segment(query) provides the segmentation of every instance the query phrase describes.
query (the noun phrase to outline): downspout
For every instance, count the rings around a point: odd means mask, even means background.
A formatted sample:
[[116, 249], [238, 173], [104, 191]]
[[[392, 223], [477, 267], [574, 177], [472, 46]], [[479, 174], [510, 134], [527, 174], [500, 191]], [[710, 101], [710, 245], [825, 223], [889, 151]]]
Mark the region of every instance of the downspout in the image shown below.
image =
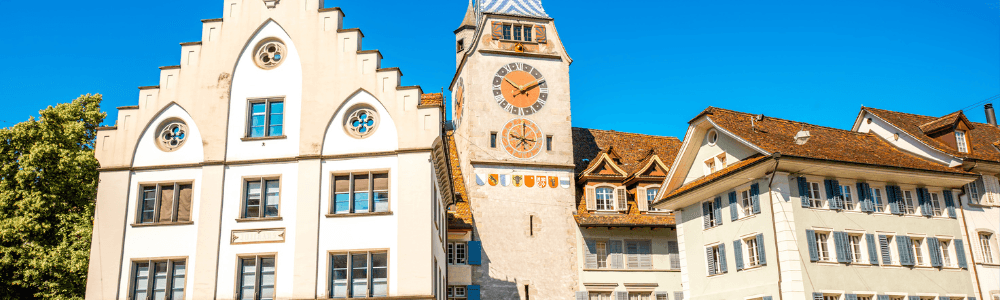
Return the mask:
[[[974, 283], [980, 299], [985, 299], [982, 290], [979, 280], [978, 271], [976, 265], [976, 257], [972, 249], [972, 241], [968, 233], [968, 225], [966, 222], [966, 218], [964, 214], [963, 204], [961, 202], [961, 195], [965, 195], [965, 191], [963, 188], [963, 192], [959, 196], [957, 200], [958, 206], [956, 209], [961, 216], [961, 221], [960, 228], [966, 241], [965, 243], [969, 248], [969, 255], [971, 262], [970, 270], [972, 271]], [[965, 249], [961, 250], [965, 252]]]
[[[781, 286], [782, 282], [782, 274], [780, 265], [780, 261], [777, 238], [777, 233], [773, 208], [773, 204], [772, 204], [771, 214], [771, 221], [773, 238], [772, 238], [774, 246], [776, 258], [778, 258], [775, 266], [777, 267], [778, 281], [777, 285], [778, 291], [778, 300], [783, 300], [783, 294]], [[776, 152], [771, 155], [775, 161], [775, 165], [771, 173], [768, 184], [769, 195], [772, 195], [771, 191], [774, 177], [776, 175], [776, 171], [780, 162], [781, 154], [780, 152]], [[772, 202], [775, 200], [770, 199]], [[772, 196], [768, 198], [773, 198]]]

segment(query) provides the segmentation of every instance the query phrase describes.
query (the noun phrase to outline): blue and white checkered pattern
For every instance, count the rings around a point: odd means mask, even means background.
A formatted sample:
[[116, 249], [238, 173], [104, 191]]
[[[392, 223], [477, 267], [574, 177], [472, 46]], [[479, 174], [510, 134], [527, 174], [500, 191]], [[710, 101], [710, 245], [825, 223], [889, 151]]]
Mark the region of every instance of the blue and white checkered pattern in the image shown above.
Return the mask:
[[542, 6], [541, 0], [479, 0], [478, 10], [481, 12], [528, 16], [535, 17], [542, 17], [547, 18], [548, 16], [545, 12]]

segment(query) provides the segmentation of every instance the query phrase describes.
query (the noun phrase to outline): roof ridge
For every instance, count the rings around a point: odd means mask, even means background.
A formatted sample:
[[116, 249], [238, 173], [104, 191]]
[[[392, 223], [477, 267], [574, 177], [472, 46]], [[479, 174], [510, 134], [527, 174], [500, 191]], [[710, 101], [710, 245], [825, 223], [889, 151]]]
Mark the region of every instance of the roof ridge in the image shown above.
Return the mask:
[[[955, 113], [962, 112], [964, 116], [964, 110], [957, 111], [940, 117], [936, 117], [932, 116], [916, 114], [912, 113], [897, 111], [870, 107], [866, 107], [862, 106], [862, 109], [871, 109], [881, 111], [889, 112], [906, 115], [913, 116], [931, 118], [935, 119], [935, 120], [943, 118]], [[987, 123], [976, 122], [969, 120], [966, 118], [969, 122], [975, 125], [977, 124], [981, 124], [989, 126], [995, 126]]]
[[633, 135], [653, 137], [660, 138], [674, 139], [679, 140], [679, 138], [673, 136], [657, 135], [639, 133], [627, 132], [612, 130], [598, 129], [590, 128], [576, 127], [572, 127], [572, 129], [589, 130], [607, 132], [611, 132], [629, 135]]
[[[766, 117], [770, 119], [770, 120], [781, 121], [788, 123], [792, 123], [802, 125], [806, 125], [811, 127], [827, 129], [846, 132], [848, 133], [861, 134], [863, 135], [864, 133], [857, 132], [850, 130], [843, 129], [832, 127], [797, 121], [776, 117], [764, 115]], [[755, 114], [720, 108], [713, 108], [726, 111], [740, 114], [744, 114], [754, 116]]]

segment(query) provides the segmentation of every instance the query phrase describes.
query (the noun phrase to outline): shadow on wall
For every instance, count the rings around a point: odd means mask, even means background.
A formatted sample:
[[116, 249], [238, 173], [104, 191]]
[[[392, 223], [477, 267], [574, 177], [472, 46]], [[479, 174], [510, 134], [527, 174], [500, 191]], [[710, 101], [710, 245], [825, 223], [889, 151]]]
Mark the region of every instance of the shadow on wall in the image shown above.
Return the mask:
[[[516, 279], [502, 274], [490, 274], [490, 267], [491, 261], [488, 249], [484, 246], [482, 250], [481, 265], [473, 268], [473, 282], [480, 285], [481, 295], [481, 299], [521, 299], [520, 292], [516, 283]], [[478, 229], [474, 229], [473, 233], [473, 237], [479, 237]], [[503, 249], [495, 249], [498, 251], [503, 251]]]

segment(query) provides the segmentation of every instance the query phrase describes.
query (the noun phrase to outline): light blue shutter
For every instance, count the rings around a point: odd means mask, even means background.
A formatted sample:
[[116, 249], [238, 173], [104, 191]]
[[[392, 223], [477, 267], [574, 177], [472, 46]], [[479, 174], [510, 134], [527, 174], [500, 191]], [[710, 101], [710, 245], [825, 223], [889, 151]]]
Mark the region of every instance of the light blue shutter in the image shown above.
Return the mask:
[[713, 247], [706, 247], [706, 259], [708, 270], [708, 275], [714, 275], [716, 274], [715, 269], [715, 262], [713, 254]]
[[733, 247], [735, 262], [736, 270], [738, 271], [743, 269], [743, 265], [742, 248], [742, 244], [741, 240], [734, 240], [733, 243]]
[[945, 204], [949, 217], [954, 219], [957, 218], [954, 199], [953, 195], [951, 190], [944, 190], [943, 193]]
[[722, 225], [723, 223], [721, 215], [722, 200], [721, 196], [717, 196], [715, 199], [714, 204], [715, 204], [714, 211], [715, 216], [716, 226]]
[[921, 296], [908, 296], [908, 299], [911, 300], [921, 300], [920, 297]]
[[468, 254], [467, 263], [470, 265], [481, 265], [481, 259], [482, 245], [481, 241], [468, 241], [467, 244], [468, 249]]
[[720, 269], [721, 273], [728, 273], [726, 259], [725, 244], [723, 243], [718, 245], [719, 253], [720, 261], [719, 259]]
[[623, 244], [621, 240], [610, 240], [608, 243], [609, 253], [607, 261], [608, 268], [613, 269], [624, 269]]
[[878, 249], [876, 248], [876, 244], [875, 239], [873, 234], [867, 234], [865, 235], [868, 248], [868, 255], [870, 259], [870, 264], [875, 265], [879, 265], [878, 254]]
[[880, 248], [882, 256], [882, 265], [891, 265], [892, 261], [891, 260], [891, 250], [889, 244], [889, 237], [885, 235], [879, 235]]
[[838, 202], [836, 198], [837, 193], [841, 187], [834, 185], [834, 180], [826, 179], [828, 180], [824, 180], [827, 202], [828, 200], [828, 205], [830, 209], [839, 209]]
[[845, 300], [857, 300], [857, 295], [855, 294], [845, 294]]
[[954, 240], [954, 244], [956, 251], [956, 257], [958, 264], [959, 267], [965, 269], [963, 268], [968, 268], [966, 260], [964, 244], [963, 246], [963, 240], [959, 239], [955, 239], [957, 240]]
[[823, 294], [821, 293], [814, 292], [813, 295], [813, 299], [816, 300], [823, 300]]
[[837, 261], [840, 263], [847, 263], [851, 262], [851, 260], [848, 247], [849, 247], [848, 242], [846, 237], [848, 233], [844, 232], [833, 232], [833, 234], [837, 256]]
[[589, 293], [586, 291], [577, 291], [576, 294], [576, 300], [588, 300], [589, 296]]
[[731, 220], [734, 221], [738, 219], [737, 197], [737, 193], [734, 191], [728, 194], [729, 202], [729, 207], [731, 214]]
[[703, 223], [703, 228], [707, 229], [711, 227], [711, 221], [709, 211], [711, 208], [711, 204], [707, 201], [702, 203]]
[[764, 300], [772, 300], [772, 296], [765, 296], [761, 299]]
[[674, 299], [677, 300], [684, 300], [684, 293], [680, 291], [674, 293]]
[[759, 214], [760, 212], [760, 199], [759, 192], [760, 194], [759, 183], [755, 183], [751, 185], [750, 192], [751, 197], [752, 209], [753, 214]]
[[899, 255], [899, 259], [900, 265], [907, 266], [914, 266], [913, 259], [912, 248], [908, 247], [909, 237], [900, 235], [896, 237], [897, 248]]
[[757, 248], [758, 252], [760, 265], [766, 265], [766, 259], [765, 248], [763, 238], [763, 234], [758, 234], [756, 237], [757, 244]]
[[799, 197], [800, 197], [802, 207], [810, 207], [811, 205], [810, 197], [808, 189], [808, 183], [804, 177], [797, 177]]
[[931, 217], [932, 215], [929, 192], [926, 188], [917, 188], [918, 201], [921, 211], [922, 215], [926, 217]]
[[927, 237], [926, 241], [928, 248], [932, 267], [942, 267], [942, 262], [940, 245], [938, 239], [933, 237]]
[[590, 269], [598, 269], [598, 264], [596, 246], [596, 241], [591, 239], [585, 239], [585, 268]]
[[468, 285], [467, 287], [466, 285], [467, 293], [467, 299], [470, 300], [480, 300], [481, 298], [480, 286], [478, 285]]
[[892, 214], [902, 215], [903, 213], [903, 208], [902, 206], [904, 202], [904, 194], [899, 186], [893, 186], [895, 203], [896, 203], [895, 207], [892, 212], [894, 213]]
[[818, 254], [818, 250], [816, 244], [815, 231], [811, 230], [806, 230], [807, 241], [810, 257], [810, 262], [815, 262], [819, 260]]
[[890, 296], [888, 295], [877, 295], [877, 300], [890, 300]]

